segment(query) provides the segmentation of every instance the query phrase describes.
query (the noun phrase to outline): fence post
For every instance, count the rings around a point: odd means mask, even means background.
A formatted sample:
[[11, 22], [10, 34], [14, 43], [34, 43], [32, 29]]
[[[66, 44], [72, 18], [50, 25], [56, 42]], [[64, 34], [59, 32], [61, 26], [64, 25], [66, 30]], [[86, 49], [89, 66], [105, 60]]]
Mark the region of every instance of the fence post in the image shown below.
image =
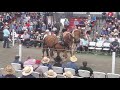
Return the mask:
[[20, 55], [19, 61], [21, 61], [22, 55], [22, 44], [19, 44], [19, 57]]
[[116, 55], [115, 54], [117, 53], [113, 52], [112, 53], [112, 73], [115, 73], [115, 57]]

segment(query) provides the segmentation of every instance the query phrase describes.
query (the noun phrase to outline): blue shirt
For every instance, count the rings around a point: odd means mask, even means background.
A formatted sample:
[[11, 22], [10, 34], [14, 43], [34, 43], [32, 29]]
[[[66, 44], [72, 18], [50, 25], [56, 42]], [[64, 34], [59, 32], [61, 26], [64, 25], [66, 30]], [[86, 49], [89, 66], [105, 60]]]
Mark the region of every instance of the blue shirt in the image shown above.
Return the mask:
[[5, 37], [9, 37], [10, 33], [8, 29], [4, 29], [3, 32], [3, 36]]
[[64, 21], [64, 25], [69, 25], [69, 21]]
[[74, 21], [74, 25], [79, 25], [79, 22], [78, 21]]
[[77, 65], [75, 64], [77, 63], [72, 62], [68, 62], [65, 67], [68, 68], [76, 69], [74, 70], [77, 71], [78, 69]]

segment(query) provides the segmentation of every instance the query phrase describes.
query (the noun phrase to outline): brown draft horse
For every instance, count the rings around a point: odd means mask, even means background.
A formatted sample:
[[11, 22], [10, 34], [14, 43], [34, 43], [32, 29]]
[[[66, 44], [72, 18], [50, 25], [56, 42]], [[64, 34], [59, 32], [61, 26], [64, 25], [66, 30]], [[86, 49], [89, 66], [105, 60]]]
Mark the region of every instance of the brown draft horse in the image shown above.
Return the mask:
[[43, 54], [43, 58], [44, 56], [44, 55], [45, 50], [48, 57], [49, 55], [49, 49], [50, 51], [50, 55], [53, 56], [53, 51], [54, 47], [58, 42], [58, 38], [54, 35], [49, 35], [45, 37], [43, 41], [43, 52], [42, 50]]
[[80, 41], [80, 39], [83, 35], [82, 32], [83, 34], [82, 30], [78, 29], [72, 31], [72, 35], [74, 39], [73, 48], [75, 51], [77, 49], [77, 45]]

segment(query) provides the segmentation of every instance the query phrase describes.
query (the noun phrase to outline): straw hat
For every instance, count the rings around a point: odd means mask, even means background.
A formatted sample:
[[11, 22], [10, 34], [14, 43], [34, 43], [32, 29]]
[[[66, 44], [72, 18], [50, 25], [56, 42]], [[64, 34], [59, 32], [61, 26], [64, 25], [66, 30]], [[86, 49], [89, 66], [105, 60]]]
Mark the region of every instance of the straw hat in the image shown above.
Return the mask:
[[72, 62], [76, 62], [77, 60], [78, 59], [74, 56], [70, 57], [70, 59]]
[[25, 76], [26, 76], [30, 75], [33, 71], [33, 67], [31, 66], [26, 66], [23, 70], [22, 74]]
[[56, 72], [52, 71], [54, 70], [50, 70], [44, 73], [48, 78], [55, 78], [57, 76]]
[[119, 30], [115, 29], [114, 28], [114, 32], [117, 32]]
[[62, 74], [67, 78], [73, 78], [73, 74], [69, 71], [66, 72]]
[[114, 33], [115, 36], [119, 35], [117, 34], [119, 33]]
[[114, 32], [111, 32], [111, 35], [114, 35]]
[[4, 73], [7, 74], [14, 74], [15, 73], [15, 69], [11, 66], [13, 65], [7, 65], [4, 69]]
[[49, 58], [45, 57], [40, 61], [43, 63], [47, 63], [51, 60]]
[[48, 28], [46, 31], [47, 32], [49, 32]]
[[38, 30], [36, 33], [37, 34], [39, 34]]

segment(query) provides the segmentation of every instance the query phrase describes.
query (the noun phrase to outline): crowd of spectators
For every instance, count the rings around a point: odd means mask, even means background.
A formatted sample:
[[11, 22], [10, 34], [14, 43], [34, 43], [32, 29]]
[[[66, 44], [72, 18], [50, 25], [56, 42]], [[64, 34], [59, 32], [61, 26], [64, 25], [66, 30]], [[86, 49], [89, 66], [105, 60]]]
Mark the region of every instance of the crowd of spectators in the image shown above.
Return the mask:
[[[78, 75], [78, 70], [86, 70], [90, 71], [90, 76], [92, 76], [93, 72], [93, 70], [89, 67], [87, 67], [87, 62], [85, 61], [83, 62], [83, 66], [80, 66], [80, 67], [76, 64], [77, 60], [78, 59], [74, 56], [70, 57], [70, 61], [69, 61], [66, 63], [62, 62], [62, 61], [61, 57], [57, 56], [58, 57], [54, 58], [54, 62], [52, 65], [50, 62], [50, 58], [46, 57], [43, 57], [42, 60], [37, 60], [29, 56], [29, 57], [26, 58], [28, 59], [23, 62], [19, 61], [19, 56], [17, 55], [16, 54], [15, 59], [13, 62], [10, 63], [16, 63], [21, 64], [22, 76], [20, 77], [19, 78], [36, 78], [31, 74], [34, 72], [38, 72], [40, 76], [40, 78], [55, 78], [57, 77], [57, 73], [54, 71], [52, 67], [62, 67], [64, 72], [64, 68], [70, 68], [75, 70], [75, 76], [79, 76]], [[15, 72], [16, 74], [16, 70], [12, 65], [12, 64], [8, 65], [3, 69], [3, 70], [1, 78], [18, 78], [16, 75]], [[71, 72], [72, 71], [67, 71], [63, 73], [62, 74], [67, 78], [72, 78], [72, 76], [74, 76]], [[43, 72], [43, 68], [42, 70], [41, 66], [47, 66], [48, 68], [49, 69], [45, 72]]]

